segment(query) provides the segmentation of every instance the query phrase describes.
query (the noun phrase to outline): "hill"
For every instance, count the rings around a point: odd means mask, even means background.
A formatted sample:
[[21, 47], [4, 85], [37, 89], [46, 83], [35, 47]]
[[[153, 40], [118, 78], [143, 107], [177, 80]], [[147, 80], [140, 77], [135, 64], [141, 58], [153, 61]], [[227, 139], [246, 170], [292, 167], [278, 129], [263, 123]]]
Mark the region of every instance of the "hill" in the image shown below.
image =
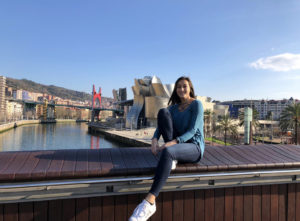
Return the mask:
[[32, 92], [42, 93], [46, 93], [64, 99], [68, 99], [80, 101], [91, 100], [91, 94], [86, 93], [68, 89], [62, 87], [58, 87], [53, 85], [45, 85], [34, 82], [30, 80], [24, 79], [19, 79], [21, 80], [6, 77], [6, 83], [8, 87], [12, 87], [17, 89], [21, 89]]

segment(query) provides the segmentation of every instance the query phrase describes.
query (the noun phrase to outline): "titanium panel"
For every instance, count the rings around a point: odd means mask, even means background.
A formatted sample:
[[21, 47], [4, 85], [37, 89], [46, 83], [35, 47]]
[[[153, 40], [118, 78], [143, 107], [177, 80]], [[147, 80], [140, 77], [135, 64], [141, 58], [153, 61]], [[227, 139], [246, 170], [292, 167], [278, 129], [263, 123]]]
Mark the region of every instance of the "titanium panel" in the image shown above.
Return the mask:
[[166, 108], [168, 105], [169, 98], [161, 97], [157, 97], [151, 96], [153, 97], [146, 97], [145, 100], [145, 117], [148, 118], [157, 118], [158, 111], [162, 108]]

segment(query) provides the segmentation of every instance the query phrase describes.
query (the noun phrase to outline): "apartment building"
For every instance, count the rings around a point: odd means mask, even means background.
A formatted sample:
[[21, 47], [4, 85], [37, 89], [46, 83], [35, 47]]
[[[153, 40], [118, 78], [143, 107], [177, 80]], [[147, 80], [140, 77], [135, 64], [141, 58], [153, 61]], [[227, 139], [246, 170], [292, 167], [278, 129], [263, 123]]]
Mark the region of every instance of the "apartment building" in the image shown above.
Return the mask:
[[1, 118], [5, 118], [6, 110], [5, 92], [6, 84], [6, 77], [2, 76], [0, 76], [0, 119], [1, 117], [0, 121], [1, 121], [5, 120]]
[[230, 105], [229, 106], [229, 111], [231, 116], [237, 118], [238, 116], [239, 109], [246, 107], [252, 107], [256, 109], [258, 111], [260, 120], [261, 119], [266, 119], [269, 115], [271, 112], [271, 118], [274, 120], [278, 120], [280, 117], [282, 111], [288, 106], [296, 102], [296, 103], [300, 101], [291, 98], [290, 99], [276, 100], [239, 100], [222, 102], [222, 104]]

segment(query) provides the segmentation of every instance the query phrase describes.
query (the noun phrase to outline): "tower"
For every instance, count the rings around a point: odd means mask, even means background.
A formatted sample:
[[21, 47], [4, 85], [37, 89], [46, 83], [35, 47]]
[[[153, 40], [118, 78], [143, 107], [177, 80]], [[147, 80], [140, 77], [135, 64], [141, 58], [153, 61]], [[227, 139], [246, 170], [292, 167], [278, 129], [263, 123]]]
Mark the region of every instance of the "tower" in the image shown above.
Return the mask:
[[6, 108], [5, 93], [6, 81], [6, 77], [2, 76], [0, 76], [0, 119], [1, 117], [0, 121], [4, 121], [5, 120], [6, 112]]

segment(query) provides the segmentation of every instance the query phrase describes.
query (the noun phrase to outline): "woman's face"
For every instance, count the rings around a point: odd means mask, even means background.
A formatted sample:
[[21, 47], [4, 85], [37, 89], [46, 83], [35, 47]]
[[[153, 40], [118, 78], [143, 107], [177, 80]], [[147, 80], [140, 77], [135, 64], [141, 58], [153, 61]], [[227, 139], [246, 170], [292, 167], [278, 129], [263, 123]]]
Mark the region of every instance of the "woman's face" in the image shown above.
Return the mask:
[[189, 84], [190, 83], [186, 80], [180, 80], [177, 85], [176, 89], [177, 95], [178, 95], [180, 99], [189, 99], [190, 97], [190, 89], [191, 91]]

